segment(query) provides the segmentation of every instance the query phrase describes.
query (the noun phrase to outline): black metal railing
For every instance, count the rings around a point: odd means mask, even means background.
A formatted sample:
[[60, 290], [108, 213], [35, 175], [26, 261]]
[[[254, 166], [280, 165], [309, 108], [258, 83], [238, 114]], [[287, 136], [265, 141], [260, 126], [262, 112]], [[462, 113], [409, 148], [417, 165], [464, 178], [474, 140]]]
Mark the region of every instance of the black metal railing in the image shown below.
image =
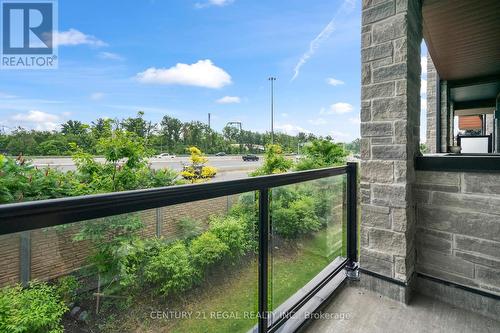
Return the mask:
[[[9, 204], [0, 205], [0, 235], [4, 235], [93, 219], [173, 205], [254, 191], [259, 192], [258, 253], [258, 324], [256, 328], [259, 332], [275, 332], [295, 313], [343, 270], [357, 271], [357, 163], [349, 163], [345, 166], [305, 171], [227, 181], [122, 192]], [[285, 312], [274, 318], [270, 318], [268, 306], [269, 254], [271, 231], [269, 207], [270, 207], [270, 190], [277, 187], [346, 174], [347, 178], [346, 197], [346, 224], [346, 256], [341, 263], [326, 274], [305, 294], [296, 299]]]

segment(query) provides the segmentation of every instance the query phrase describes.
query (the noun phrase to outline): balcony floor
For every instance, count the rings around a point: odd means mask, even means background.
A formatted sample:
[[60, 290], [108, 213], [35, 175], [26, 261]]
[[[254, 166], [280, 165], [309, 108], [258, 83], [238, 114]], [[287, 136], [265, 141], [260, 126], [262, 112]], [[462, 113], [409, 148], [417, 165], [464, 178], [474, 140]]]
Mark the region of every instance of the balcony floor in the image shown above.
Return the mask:
[[355, 287], [345, 287], [334, 296], [330, 304], [323, 309], [322, 314], [336, 314], [345, 313], [349, 314], [348, 319], [317, 319], [311, 322], [302, 332], [313, 333], [328, 333], [333, 332], [338, 333], [347, 332], [380, 333], [397, 332], [451, 332], [455, 333], [466, 332], [500, 332], [500, 321], [496, 321], [462, 309], [455, 308], [449, 305], [422, 295], [415, 295], [410, 304], [406, 305], [378, 295], [372, 292]]

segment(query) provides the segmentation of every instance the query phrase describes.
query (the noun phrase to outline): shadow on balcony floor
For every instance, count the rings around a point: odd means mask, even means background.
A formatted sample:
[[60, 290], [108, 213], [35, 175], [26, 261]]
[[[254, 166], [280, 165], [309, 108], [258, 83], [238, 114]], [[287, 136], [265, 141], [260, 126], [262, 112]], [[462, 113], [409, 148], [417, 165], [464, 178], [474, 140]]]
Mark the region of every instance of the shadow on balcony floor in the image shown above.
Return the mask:
[[[301, 331], [309, 333], [352, 332], [374, 333], [381, 332], [385, 333], [392, 332], [451, 332], [455, 333], [468, 332], [500, 332], [500, 322], [449, 305], [422, 295], [415, 295], [409, 306], [378, 295], [372, 292], [355, 287], [345, 287], [334, 296], [330, 304], [326, 306], [320, 314], [331, 318], [316, 319]], [[337, 318], [343, 316], [348, 319]]]

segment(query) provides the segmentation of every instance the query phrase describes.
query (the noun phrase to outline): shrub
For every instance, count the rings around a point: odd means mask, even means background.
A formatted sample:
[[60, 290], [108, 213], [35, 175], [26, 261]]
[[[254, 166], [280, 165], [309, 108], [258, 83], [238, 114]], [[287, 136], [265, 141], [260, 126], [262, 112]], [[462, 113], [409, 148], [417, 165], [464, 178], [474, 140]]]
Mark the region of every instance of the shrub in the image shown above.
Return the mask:
[[287, 205], [280, 205], [281, 201], [278, 201], [272, 213], [272, 224], [275, 232], [280, 235], [286, 238], [294, 238], [302, 234], [306, 234], [312, 231], [318, 231], [321, 227], [321, 222], [315, 212], [314, 198], [304, 196], [299, 199], [292, 201]]
[[192, 241], [190, 245], [190, 252], [192, 256], [192, 259], [197, 267], [203, 268], [220, 260], [229, 252], [229, 247], [224, 243], [211, 231], [207, 231]]
[[328, 167], [332, 166], [345, 164], [346, 158], [348, 156], [348, 152], [344, 148], [342, 144], [338, 143], [334, 143], [328, 140], [314, 140], [304, 147], [304, 156], [297, 164], [295, 168], [297, 170], [305, 170]]
[[47, 285], [46, 283], [35, 283], [24, 289], [20, 286], [10, 287], [6, 287], [0, 290], [0, 332], [31, 333], [62, 333], [63, 329], [61, 322], [62, 316], [68, 309], [58, 292], [56, 287]]
[[204, 229], [200, 221], [190, 218], [183, 218], [178, 221], [178, 222], [177, 226], [180, 232], [180, 237], [183, 239], [188, 240], [192, 239], [201, 234], [204, 230]]
[[57, 290], [59, 294], [65, 303], [65, 304], [69, 304], [75, 301], [77, 294], [78, 290], [81, 286], [81, 285], [77, 278], [71, 275], [60, 277], [57, 282]]
[[223, 217], [213, 217], [210, 221], [210, 231], [220, 239], [224, 243], [228, 246], [229, 252], [229, 257], [235, 258], [246, 253], [249, 248], [250, 240], [253, 236], [247, 232], [245, 222], [244, 220], [231, 216], [225, 216]]
[[156, 256], [152, 256], [146, 265], [144, 271], [144, 275], [147, 282], [156, 284], [160, 287], [159, 291], [165, 296], [175, 292], [181, 292], [186, 290], [192, 286], [195, 281], [199, 278], [199, 274], [192, 265], [189, 259], [189, 252], [186, 246], [183, 242], [178, 241], [168, 245], [166, 245], [161, 248]]
[[293, 164], [293, 161], [286, 158], [283, 154], [281, 146], [277, 144], [271, 144], [266, 146], [266, 150], [264, 158], [264, 164], [249, 175], [254, 176], [267, 175], [274, 174], [283, 173], [289, 171]]

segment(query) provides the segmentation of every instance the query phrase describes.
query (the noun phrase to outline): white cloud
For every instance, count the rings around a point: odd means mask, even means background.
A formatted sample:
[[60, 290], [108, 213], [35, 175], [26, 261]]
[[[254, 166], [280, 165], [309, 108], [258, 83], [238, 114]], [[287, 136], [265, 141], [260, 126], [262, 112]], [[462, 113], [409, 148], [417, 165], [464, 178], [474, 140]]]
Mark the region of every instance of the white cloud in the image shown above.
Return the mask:
[[109, 52], [100, 52], [98, 55], [99, 58], [106, 60], [111, 60], [122, 61], [125, 59], [120, 55], [115, 53]]
[[235, 1], [233, 0], [208, 0], [204, 2], [199, 2], [195, 4], [195, 7], [198, 8], [204, 8], [212, 6], [215, 6], [220, 7], [225, 6], [230, 4]]
[[426, 95], [427, 93], [427, 80], [425, 79], [421, 79], [421, 85], [420, 94], [422, 95]]
[[343, 114], [348, 113], [353, 111], [353, 107], [350, 103], [338, 102], [340, 103], [336, 103], [332, 104], [328, 110], [324, 108], [320, 109], [320, 114]]
[[221, 98], [217, 100], [216, 99], [216, 103], [221, 104], [232, 104], [239, 103], [241, 102], [240, 97], [234, 96], [225, 96]]
[[276, 129], [291, 135], [295, 135], [299, 133], [299, 132], [310, 133], [310, 131], [299, 126], [298, 126], [291, 124], [282, 124], [284, 125], [279, 125], [275, 126]]
[[326, 81], [329, 85], [336, 86], [345, 84], [343, 83], [345, 82], [334, 78], [327, 78]]
[[360, 118], [358, 115], [357, 117], [353, 117], [349, 118], [349, 121], [354, 124], [359, 124], [361, 123]]
[[426, 112], [427, 110], [427, 99], [425, 98], [421, 98], [421, 112]]
[[337, 139], [341, 139], [349, 137], [349, 134], [344, 132], [333, 130], [335, 131], [331, 131], [330, 134], [333, 138]]
[[90, 99], [95, 101], [102, 100], [104, 98], [105, 94], [101, 92], [95, 92], [90, 95]]
[[168, 68], [156, 68], [152, 67], [145, 70], [144, 72], [138, 73], [136, 77], [139, 82], [149, 84], [174, 84], [212, 88], [220, 88], [232, 83], [231, 77], [227, 72], [213, 64], [211, 60], [207, 59], [205, 60], [200, 60], [193, 64], [187, 64], [179, 63], [172, 67]]
[[422, 73], [425, 77], [427, 73], [427, 57], [425, 56], [421, 56], [421, 65]]
[[311, 120], [307, 121], [313, 125], [320, 126], [322, 125], [326, 125], [327, 123], [327, 121], [323, 118], [318, 118], [316, 119], [309, 119]]
[[11, 117], [11, 120], [15, 121], [17, 125], [24, 125], [30, 128], [38, 130], [48, 130], [50, 131], [58, 129], [60, 121], [61, 120], [59, 116], [54, 114], [51, 114], [36, 110], [32, 110], [27, 113], [23, 113], [17, 114]]
[[82, 44], [98, 47], [107, 46], [108, 44], [91, 35], [85, 34], [75, 29], [69, 29], [68, 31], [58, 32], [54, 32], [54, 44], [58, 46], [68, 45], [72, 46], [77, 45], [84, 45]]
[[300, 72], [301, 67], [315, 54], [317, 50], [331, 35], [335, 29], [335, 25], [336, 19], [338, 15], [344, 15], [352, 11], [355, 4], [355, 0], [344, 0], [341, 6], [337, 11], [333, 18], [330, 21], [316, 37], [310, 42], [309, 49], [303, 54], [294, 68], [294, 74], [292, 78], [292, 81], [296, 79]]

